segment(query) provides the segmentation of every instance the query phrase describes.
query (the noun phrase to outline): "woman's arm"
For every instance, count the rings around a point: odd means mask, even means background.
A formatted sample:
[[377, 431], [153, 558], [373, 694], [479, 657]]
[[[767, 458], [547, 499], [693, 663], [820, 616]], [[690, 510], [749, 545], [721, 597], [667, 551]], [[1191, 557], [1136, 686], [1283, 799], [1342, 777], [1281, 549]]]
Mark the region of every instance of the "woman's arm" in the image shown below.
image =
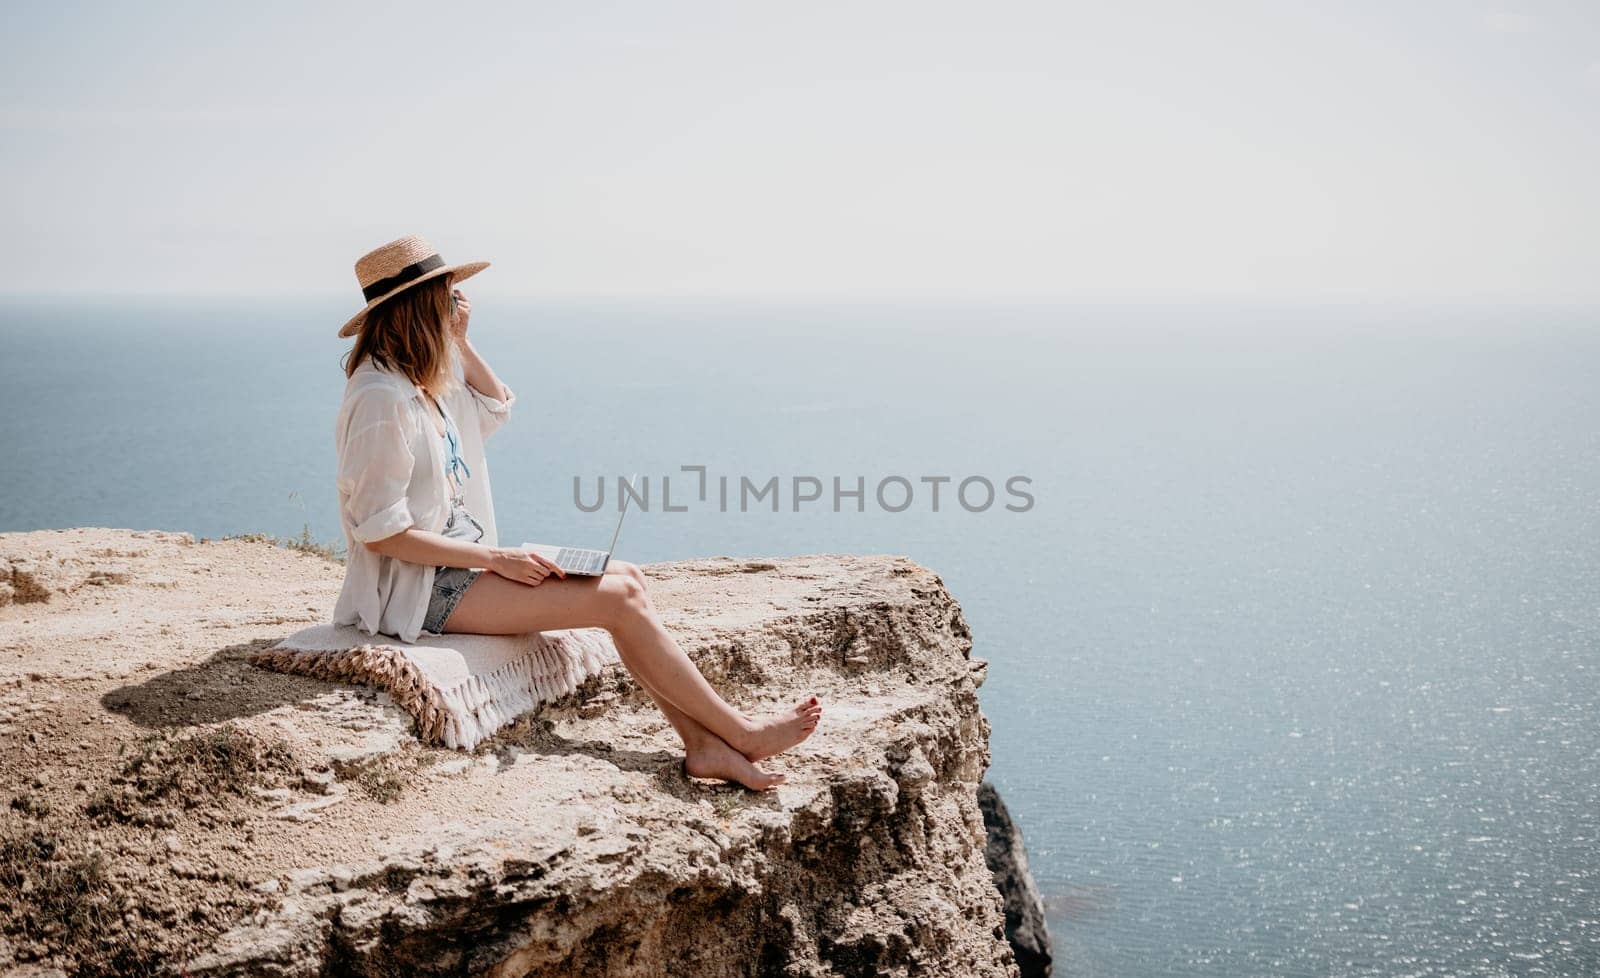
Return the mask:
[[483, 544], [449, 537], [413, 526], [385, 538], [368, 542], [366, 548], [383, 555], [414, 563], [463, 567], [488, 567], [495, 549]]
[[563, 579], [566, 575], [556, 564], [535, 554], [517, 549], [499, 548], [452, 538], [440, 534], [411, 527], [389, 537], [367, 543], [367, 549], [396, 559], [422, 564], [483, 568], [512, 580], [535, 585], [552, 573]]
[[464, 567], [482, 567], [513, 580], [535, 585], [552, 572], [565, 576], [550, 562], [524, 551], [503, 549], [452, 538], [416, 527], [410, 511], [408, 490], [417, 460], [410, 443], [413, 429], [406, 399], [387, 391], [373, 389], [356, 395], [339, 442], [338, 485], [355, 540], [368, 551], [415, 563]]
[[451, 325], [451, 335], [462, 363], [468, 404], [478, 420], [480, 435], [485, 440], [506, 423], [516, 399], [516, 393], [502, 383], [468, 339], [467, 330], [470, 314], [470, 301], [457, 291], [457, 314]]
[[457, 340], [457, 346], [461, 359], [466, 383], [480, 392], [498, 401], [508, 401], [509, 392], [463, 333]]
[[468, 339], [471, 302], [460, 290], [454, 290], [456, 312], [450, 328], [462, 361], [464, 377], [468, 385], [498, 401], [506, 401], [509, 392]]

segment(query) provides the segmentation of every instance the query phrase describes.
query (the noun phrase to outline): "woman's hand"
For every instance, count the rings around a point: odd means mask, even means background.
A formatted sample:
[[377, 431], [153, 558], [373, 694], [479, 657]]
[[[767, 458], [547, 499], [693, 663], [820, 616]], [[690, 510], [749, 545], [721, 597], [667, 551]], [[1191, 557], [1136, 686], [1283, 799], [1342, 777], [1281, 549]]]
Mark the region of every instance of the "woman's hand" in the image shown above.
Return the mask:
[[466, 341], [471, 307], [470, 300], [458, 289], [453, 289], [452, 293], [455, 298], [455, 311], [450, 324], [450, 333], [455, 342], [462, 343]]
[[535, 587], [552, 574], [564, 579], [567, 575], [555, 563], [529, 551], [507, 548], [492, 548], [488, 570], [508, 579]]

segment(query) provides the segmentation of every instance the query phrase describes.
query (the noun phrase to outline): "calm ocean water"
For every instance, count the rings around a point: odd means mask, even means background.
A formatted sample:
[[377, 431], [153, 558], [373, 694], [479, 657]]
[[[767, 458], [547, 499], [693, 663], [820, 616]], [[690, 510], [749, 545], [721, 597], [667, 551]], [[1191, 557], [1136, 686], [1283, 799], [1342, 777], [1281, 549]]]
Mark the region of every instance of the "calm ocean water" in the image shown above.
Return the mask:
[[[1022, 824], [1068, 976], [1596, 975], [1600, 966], [1600, 316], [1566, 310], [1492, 310], [633, 302], [514, 302], [477, 299], [475, 342], [521, 398], [516, 418], [489, 443], [502, 542], [539, 538], [603, 544], [613, 518], [573, 506], [572, 478], [706, 465], [712, 476], [818, 476], [829, 494], [802, 513], [735, 512], [709, 505], [630, 516], [619, 553], [641, 562], [711, 554], [904, 553], [938, 570], [964, 606], [991, 675], [981, 695], [994, 729], [992, 776]], [[338, 540], [331, 426], [343, 384], [336, 331], [348, 301], [180, 300], [12, 301], [0, 302], [0, 531], [82, 525], [180, 529], [208, 536], [254, 531]], [[967, 512], [946, 497], [932, 513], [919, 478], [1031, 478], [1032, 510]], [[883, 512], [870, 487], [897, 474], [920, 488], [907, 512]], [[831, 478], [868, 478], [867, 513], [831, 511]]]

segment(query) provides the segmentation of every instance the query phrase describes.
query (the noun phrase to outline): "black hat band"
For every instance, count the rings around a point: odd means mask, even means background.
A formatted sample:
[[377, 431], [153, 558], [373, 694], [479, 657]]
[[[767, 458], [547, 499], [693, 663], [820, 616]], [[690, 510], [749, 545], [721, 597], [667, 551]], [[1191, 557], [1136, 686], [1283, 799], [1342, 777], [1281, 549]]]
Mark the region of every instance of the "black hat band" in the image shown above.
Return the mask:
[[444, 266], [445, 262], [438, 253], [432, 255], [406, 266], [394, 274], [371, 283], [362, 289], [363, 295], [369, 302], [388, 293], [401, 286], [417, 279], [429, 272]]

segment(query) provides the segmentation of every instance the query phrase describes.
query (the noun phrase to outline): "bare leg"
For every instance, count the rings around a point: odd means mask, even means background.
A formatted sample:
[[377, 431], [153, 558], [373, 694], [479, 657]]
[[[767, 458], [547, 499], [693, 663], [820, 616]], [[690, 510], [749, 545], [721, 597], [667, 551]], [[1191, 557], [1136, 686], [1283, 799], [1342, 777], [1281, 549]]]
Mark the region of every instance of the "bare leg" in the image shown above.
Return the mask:
[[[662, 710], [679, 734], [685, 745], [687, 770], [696, 777], [724, 777], [750, 784], [748, 775], [769, 776], [743, 762], [760, 760], [788, 748], [780, 747], [763, 752], [742, 756], [722, 739], [673, 705], [661, 691], [653, 687], [647, 677], [635, 676], [637, 680]], [[625, 574], [632, 577], [644, 589], [643, 600], [652, 616], [655, 610], [649, 595], [647, 579], [636, 565], [622, 561], [613, 561], [608, 565], [607, 573]], [[821, 717], [821, 703], [814, 695], [792, 706], [795, 712], [805, 717], [802, 729], [806, 737], [814, 730]], [[735, 771], [736, 775], [717, 774], [716, 771]], [[741, 717], [754, 722], [748, 714], [740, 712]]]
[[630, 673], [650, 690], [653, 697], [669, 703], [748, 758], [771, 756], [800, 742], [814, 730], [820, 707], [812, 696], [772, 716], [753, 719], [735, 710], [718, 695], [661, 625], [641, 582], [630, 573], [607, 574], [597, 578], [548, 579], [536, 586], [524, 585], [488, 572], [480, 576], [462, 597], [447, 624], [448, 631], [487, 634], [505, 634], [582, 627], [601, 627], [609, 630]]
[[[687, 714], [681, 711], [668, 700], [641, 680], [640, 685], [648, 692], [679, 735], [687, 751], [705, 744], [712, 738], [720, 739]], [[646, 580], [637, 566], [631, 563], [612, 560], [608, 565], [605, 574], [625, 574], [633, 578], [641, 585], [646, 585]], [[653, 612], [654, 608], [646, 586], [643, 598]]]
[[[735, 781], [757, 790], [763, 790], [786, 780], [785, 774], [766, 772], [756, 767], [752, 762], [641, 680], [641, 685], [664, 714], [678, 733], [685, 747], [685, 771], [694, 777]], [[641, 570], [635, 564], [612, 560], [605, 573], [627, 574], [646, 587], [645, 600], [649, 601], [647, 582]]]

